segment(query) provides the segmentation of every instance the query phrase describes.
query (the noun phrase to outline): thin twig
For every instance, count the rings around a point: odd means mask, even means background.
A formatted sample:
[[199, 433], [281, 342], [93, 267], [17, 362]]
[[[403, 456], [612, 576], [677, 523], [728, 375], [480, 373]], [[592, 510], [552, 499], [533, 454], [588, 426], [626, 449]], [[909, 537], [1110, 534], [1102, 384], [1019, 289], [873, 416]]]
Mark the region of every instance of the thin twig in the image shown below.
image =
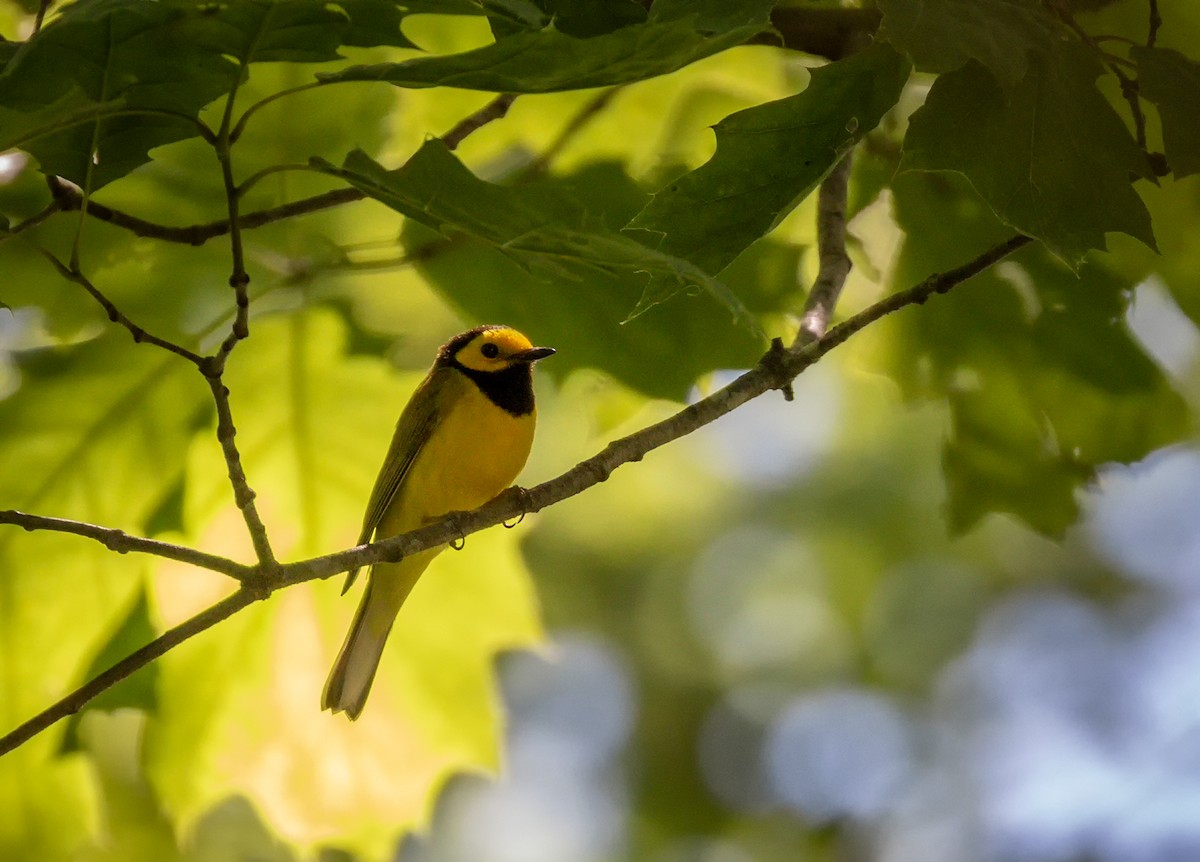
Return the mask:
[[63, 210], [63, 206], [56, 200], [52, 200], [47, 206], [37, 213], [5, 231], [0, 231], [0, 244], [21, 234], [43, 223], [56, 213]]
[[246, 110], [232, 129], [229, 136], [229, 143], [236, 143], [244, 132], [249, 120], [256, 112], [277, 100], [295, 94], [326, 85], [330, 82], [317, 81], [300, 85], [276, 92], [252, 105]]
[[311, 165], [304, 163], [295, 163], [291, 164], [282, 164], [269, 166], [254, 173], [238, 184], [235, 191], [238, 197], [242, 197], [255, 185], [267, 177], [277, 173], [290, 172], [313, 172], [317, 170]]
[[45, 17], [53, 0], [42, 0], [39, 4], [31, 34], [31, 37], [37, 34], [41, 29], [43, 25]]
[[551, 144], [522, 171], [521, 179], [528, 179], [543, 173], [566, 146], [572, 140], [585, 128], [587, 124], [607, 107], [624, 86], [615, 86], [602, 91], [585, 104], [570, 120]]
[[1149, 24], [1146, 47], [1151, 48], [1155, 45], [1159, 29], [1164, 24], [1159, 11], [1158, 0], [1149, 0]]
[[[93, 201], [89, 203], [88, 215], [129, 231], [140, 237], [196, 246], [201, 246], [209, 240], [228, 234], [231, 226], [227, 219], [187, 226], [171, 226], [148, 221]], [[366, 198], [366, 194], [356, 189], [348, 188], [335, 190], [275, 207], [238, 215], [238, 225], [243, 230], [252, 229], [297, 216], [308, 214]], [[81, 204], [81, 196], [69, 189], [60, 206], [64, 210], [78, 209]]]
[[[431, 260], [461, 246], [463, 242], [464, 234], [455, 234], [449, 237], [432, 240], [404, 254], [384, 259], [364, 260], [351, 260], [343, 247], [344, 259], [330, 264], [320, 264], [317, 268], [321, 270], [377, 271], [411, 266]], [[389, 248], [395, 241], [388, 241]]]
[[242, 514], [252, 541], [260, 567], [274, 568], [277, 564], [271, 547], [266, 529], [257, 511], [254, 492], [248, 482], [236, 443], [236, 432], [229, 401], [229, 391], [219, 376], [206, 376], [211, 389], [217, 413], [217, 435], [227, 467], [228, 477], [234, 492], [235, 502]]
[[801, 345], [821, 338], [828, 329], [838, 299], [851, 269], [851, 261], [846, 250], [847, 201], [853, 151], [848, 151], [821, 183], [818, 194], [817, 233], [819, 260], [818, 275], [808, 295], [796, 340]]
[[[842, 343], [874, 321], [909, 306], [923, 304], [933, 296], [945, 293], [984, 271], [1020, 249], [1034, 242], [1033, 238], [1018, 234], [987, 250], [960, 267], [930, 276], [915, 286], [888, 296], [830, 330], [820, 341], [822, 355]], [[806, 348], [796, 355], [807, 355], [810, 351]], [[811, 365], [810, 361], [803, 366]]]
[[1146, 119], [1140, 103], [1139, 91], [1137, 80], [1124, 73], [1118, 64], [1109, 59], [1108, 64], [1110, 70], [1119, 81], [1122, 94], [1129, 105], [1134, 124], [1136, 140], [1139, 149], [1146, 153], [1147, 148]]
[[104, 310], [109, 320], [120, 325], [129, 331], [135, 343], [143, 343], [150, 344], [177, 355], [200, 367], [205, 363], [205, 358], [187, 348], [151, 333], [135, 323], [128, 317], [102, 292], [85, 276], [77, 269], [66, 265], [54, 255], [37, 244], [33, 244], [37, 251], [57, 270], [61, 277], [82, 287]]
[[866, 326], [888, 314], [948, 291], [1032, 241], [1018, 234], [956, 269], [931, 276], [912, 288], [885, 298], [828, 331], [822, 338], [791, 351], [778, 343], [756, 366], [725, 387], [660, 422], [609, 444], [604, 450], [549, 481], [526, 490], [514, 490], [471, 512], [450, 514], [416, 531], [337, 553], [273, 567], [268, 571], [262, 563], [252, 568], [261, 579], [159, 637], [0, 739], [0, 755], [7, 753], [57, 721], [81, 709], [88, 701], [172, 648], [277, 589], [383, 561], [393, 561], [425, 549], [442, 545], [483, 529], [545, 508], [606, 480], [615, 469], [696, 430], [766, 392], [790, 385], [796, 376]]
[[229, 332], [213, 355], [205, 359], [201, 369], [210, 387], [217, 413], [217, 436], [227, 468], [227, 472], [237, 505], [248, 530], [260, 568], [272, 568], [276, 562], [266, 529], [257, 510], [254, 491], [249, 484], [236, 443], [236, 432], [229, 401], [229, 391], [222, 379], [227, 360], [238, 343], [249, 336], [249, 277], [245, 264], [244, 250], [238, 217], [239, 197], [233, 174], [230, 127], [237, 89], [236, 85], [228, 96], [224, 115], [215, 147], [222, 174], [229, 216], [232, 269], [229, 282], [235, 293], [235, 313]]
[[[88, 215], [129, 231], [140, 237], [196, 246], [200, 246], [210, 240], [230, 233], [230, 219], [224, 219], [188, 226], [172, 226], [149, 221], [93, 201], [88, 202]], [[271, 208], [237, 215], [236, 224], [240, 230], [253, 229], [291, 218], [362, 200], [368, 196], [363, 192], [352, 187], [333, 190]], [[504, 115], [498, 112], [495, 103], [506, 97], [499, 97], [459, 123], [442, 138], [443, 142], [459, 145], [465, 137]], [[82, 205], [82, 196], [68, 187], [62, 187], [59, 205], [63, 211], [78, 210]]]
[[1131, 77], [1122, 70], [1121, 65], [1126, 64], [1136, 69], [1135, 64], [1125, 58], [1117, 56], [1105, 51], [1090, 34], [1079, 25], [1065, 4], [1054, 4], [1054, 8], [1062, 22], [1070, 29], [1086, 44], [1090, 46], [1118, 80], [1123, 96], [1129, 105], [1134, 125], [1136, 139], [1139, 149], [1145, 153], [1147, 149], [1146, 120], [1141, 106], [1137, 80]]
[[10, 752], [60, 720], [76, 713], [95, 697], [184, 641], [222, 621], [260, 598], [258, 593], [242, 589], [165, 633], [73, 691], [52, 705], [0, 738], [0, 756]]
[[440, 138], [449, 150], [455, 150], [466, 138], [485, 125], [506, 116], [511, 106], [517, 97], [517, 94], [500, 94], [490, 101], [480, 109], [462, 120]]
[[[1101, 47], [1100, 53], [1103, 60], [1110, 64], [1116, 64], [1136, 71], [1137, 65], [1134, 61], [1108, 51], [1104, 51]], [[1099, 47], [1097, 42], [1097, 49]]]
[[68, 533], [88, 538], [100, 543], [112, 551], [123, 554], [131, 552], [143, 553], [189, 564], [223, 574], [238, 580], [248, 580], [254, 572], [253, 568], [226, 558], [187, 547], [157, 540], [131, 535], [120, 529], [108, 528], [73, 520], [35, 515], [13, 510], [0, 510], [0, 524], [8, 524], [22, 527], [27, 531], [50, 531]]
[[229, 356], [238, 343], [249, 336], [249, 303], [248, 286], [251, 278], [246, 270], [244, 248], [239, 220], [239, 197], [237, 185], [234, 180], [229, 129], [236, 92], [236, 86], [229, 94], [223, 121], [219, 131], [216, 147], [217, 155], [221, 168], [227, 204], [232, 268], [229, 283], [235, 293], [235, 314], [229, 333], [211, 358], [209, 375], [220, 377]]

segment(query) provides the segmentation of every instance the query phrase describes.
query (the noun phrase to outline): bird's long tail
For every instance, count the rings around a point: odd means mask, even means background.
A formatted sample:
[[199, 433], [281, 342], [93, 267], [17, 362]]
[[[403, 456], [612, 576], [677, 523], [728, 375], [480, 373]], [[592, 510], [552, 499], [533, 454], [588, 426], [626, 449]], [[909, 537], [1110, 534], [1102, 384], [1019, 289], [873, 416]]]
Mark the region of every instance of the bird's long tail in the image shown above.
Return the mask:
[[363, 598], [359, 605], [352, 624], [326, 683], [322, 699], [322, 708], [331, 710], [335, 713], [343, 711], [353, 720], [358, 718], [366, 702], [394, 617], [378, 599], [373, 600], [374, 584], [369, 581]]
[[323, 693], [322, 708], [345, 713], [353, 720], [358, 718], [364, 706], [376, 673], [386, 641], [397, 613], [425, 568], [440, 549], [418, 553], [396, 564], [383, 564], [375, 566], [368, 579], [367, 586], [345, 641], [334, 664]]

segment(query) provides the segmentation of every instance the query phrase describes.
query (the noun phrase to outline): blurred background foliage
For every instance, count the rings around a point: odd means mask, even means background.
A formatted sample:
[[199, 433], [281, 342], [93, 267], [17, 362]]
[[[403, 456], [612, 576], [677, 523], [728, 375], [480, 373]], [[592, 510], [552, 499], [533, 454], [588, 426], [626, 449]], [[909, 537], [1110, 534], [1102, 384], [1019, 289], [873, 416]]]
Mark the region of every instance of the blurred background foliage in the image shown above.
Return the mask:
[[[885, 35], [919, 70], [876, 111], [878, 129], [848, 127], [908, 66], [886, 44], [816, 76], [822, 58], [769, 45], [730, 46], [757, 34], [771, 3], [609, 2], [458, 2], [340, 3], [352, 25], [331, 32], [326, 3], [205, 3], [225, 30], [196, 25], [186, 71], [157, 90], [88, 93], [63, 58], [103, 49], [99, 26], [130, 38], [180, 4], [81, 3], [39, 34], [50, 47], [0, 76], [0, 138], [15, 147], [28, 124], [118, 100], [185, 98], [215, 127], [239, 59], [249, 71], [239, 108], [323, 75], [419, 83], [441, 67], [378, 66], [423, 49], [433, 57], [541, 38], [552, 15], [566, 37], [591, 39], [572, 81], [612, 87], [555, 92], [540, 67], [481, 66], [480, 91], [354, 83], [295, 92], [257, 110], [234, 149], [239, 180], [267, 170], [240, 200], [246, 213], [354, 183], [384, 199], [327, 209], [246, 231], [253, 336], [234, 353], [227, 373], [246, 467], [278, 553], [290, 560], [348, 546], [398, 411], [442, 340], [481, 321], [506, 321], [560, 352], [539, 370], [539, 434], [524, 483], [543, 481], [754, 363], [771, 335], [790, 336], [816, 269], [811, 189], [833, 157], [806, 172], [774, 152], [743, 155], [737, 136], [762, 115], [729, 115], [822, 87], [822, 129], [859, 143], [851, 186], [853, 272], [841, 306], [847, 312], [968, 259], [1020, 227], [1044, 240], [950, 294], [881, 321], [797, 380], [795, 404], [769, 395], [511, 530], [489, 530], [439, 558], [398, 621], [370, 707], [355, 725], [317, 711], [319, 689], [354, 606], [332, 581], [292, 587], [196, 638], [110, 692], [85, 713], [0, 759], [0, 858], [19, 860], [403, 860], [407, 862], [765, 862], [789, 860], [1174, 860], [1200, 858], [1200, 542], [1200, 456], [1195, 447], [1200, 206], [1193, 104], [1200, 95], [1195, 54], [1200, 13], [1189, 0], [1160, 0], [1159, 50], [1145, 53], [1147, 143], [1174, 171], [1146, 181], [1120, 85], [1062, 45], [1058, 22], [1037, 2], [928, 0], [928, 28], [912, 28], [908, 0], [878, 0]], [[77, 255], [84, 272], [136, 322], [162, 336], [210, 350], [231, 323], [228, 239], [192, 246], [138, 237], [103, 220], [60, 211], [0, 247], [0, 506], [91, 521], [247, 559], [253, 556], [229, 492], [205, 385], [182, 361], [135, 344], [40, 254]], [[119, 555], [67, 535], [0, 529], [0, 731], [16, 725], [98, 670], [231, 591], [226, 579], [177, 564]], [[220, 173], [211, 146], [166, 123], [114, 168], [73, 139], [0, 155], [0, 214], [18, 226], [51, 200], [37, 163], [96, 191], [95, 202], [158, 224], [201, 225], [227, 214]], [[757, 226], [718, 199], [650, 197], [665, 188], [702, 191], [718, 140], [731, 146], [710, 170], [782, 198], [778, 218]], [[455, 151], [471, 174], [444, 160], [414, 179], [439, 136], [492, 98], [487, 89], [532, 91]], [[1084, 33], [1145, 41], [1148, 2], [1072, 3]], [[0, 61], [19, 59], [38, 4], [0, 1]], [[975, 119], [994, 134], [947, 142], [944, 108], [978, 94]], [[620, 60], [626, 28], [641, 27], [660, 77]], [[277, 13], [297, 30], [275, 42], [235, 39]], [[641, 229], [666, 231], [668, 259], [619, 231], [637, 215]], [[1031, 118], [1055, 120], [1025, 153], [1005, 148]], [[743, 250], [730, 266], [710, 238], [715, 220]], [[1045, 206], [1008, 194], [1026, 178]], [[792, 10], [840, 13], [844, 4], [812, 2]], [[543, 219], [561, 231], [525, 246]]]

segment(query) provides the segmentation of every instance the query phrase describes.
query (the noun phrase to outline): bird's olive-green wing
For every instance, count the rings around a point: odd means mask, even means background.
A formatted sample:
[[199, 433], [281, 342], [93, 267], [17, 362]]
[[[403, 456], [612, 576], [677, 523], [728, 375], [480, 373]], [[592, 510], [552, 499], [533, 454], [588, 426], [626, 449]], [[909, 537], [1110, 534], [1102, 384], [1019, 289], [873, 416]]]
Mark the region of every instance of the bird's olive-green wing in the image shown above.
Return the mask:
[[[386, 458], [374, 485], [366, 510], [357, 544], [364, 544], [370, 541], [376, 532], [385, 513], [400, 492], [415, 460], [445, 414], [441, 399], [450, 394], [449, 388], [453, 383], [454, 370], [447, 368], [435, 368], [418, 387], [400, 416]], [[343, 594], [351, 587], [358, 573], [358, 569], [348, 572]]]

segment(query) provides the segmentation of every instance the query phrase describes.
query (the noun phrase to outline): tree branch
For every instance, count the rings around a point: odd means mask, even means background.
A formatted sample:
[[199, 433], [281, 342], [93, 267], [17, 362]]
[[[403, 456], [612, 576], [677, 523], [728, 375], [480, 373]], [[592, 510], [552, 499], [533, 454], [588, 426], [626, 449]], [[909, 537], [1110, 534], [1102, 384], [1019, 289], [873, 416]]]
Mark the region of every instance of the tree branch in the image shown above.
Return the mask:
[[563, 149], [590, 121], [607, 107], [615, 96], [624, 89], [623, 85], [611, 87], [598, 93], [577, 112], [545, 150], [523, 169], [520, 179], [527, 180], [544, 173]]
[[277, 100], [298, 93], [325, 86], [325, 82], [316, 81], [281, 90], [270, 95], [249, 107], [233, 127], [229, 137], [230, 143], [235, 143], [243, 134], [250, 118], [258, 111]]
[[931, 276], [912, 288], [886, 297], [826, 332], [820, 339], [786, 350], [779, 341], [754, 367], [711, 395], [686, 407], [674, 415], [609, 444], [605, 449], [551, 480], [531, 488], [506, 492], [482, 507], [467, 513], [453, 513], [412, 532], [325, 556], [282, 565], [272, 589], [321, 578], [379, 562], [392, 562], [557, 503], [606, 480], [613, 471], [626, 463], [638, 461], [654, 449], [693, 432], [768, 391], [785, 388], [806, 369], [869, 324], [910, 305], [922, 304], [935, 294], [946, 293], [1034, 240], [1020, 234], [986, 251], [961, 267]]
[[1155, 46], [1159, 29], [1164, 24], [1159, 11], [1158, 0], [1149, 0], [1149, 23], [1146, 47], [1151, 48]]
[[41, 0], [38, 6], [31, 36], [36, 35], [42, 28], [47, 12], [53, 1], [54, 0]]
[[249, 336], [249, 302], [248, 287], [250, 278], [246, 268], [239, 216], [239, 191], [233, 175], [232, 152], [230, 128], [237, 89], [235, 85], [227, 97], [226, 107], [215, 148], [221, 168], [228, 213], [232, 270], [229, 281], [235, 295], [235, 315], [228, 334], [210, 360], [206, 375], [219, 378], [223, 372], [226, 361], [238, 343]]
[[143, 553], [193, 565], [241, 580], [248, 580], [254, 573], [254, 568], [220, 556], [176, 544], [131, 535], [120, 529], [108, 528], [73, 520], [35, 515], [13, 510], [0, 510], [0, 524], [9, 524], [19, 526], [30, 532], [41, 530], [67, 533], [93, 539], [114, 552], [123, 554], [131, 552]]
[[848, 151], [821, 183], [818, 194], [817, 229], [819, 260], [819, 272], [806, 301], [795, 345], [802, 345], [820, 339], [828, 329], [835, 307], [852, 265], [846, 250], [846, 218], [852, 151]]
[[257, 511], [255, 500], [256, 495], [248, 482], [236, 443], [236, 432], [229, 401], [229, 391], [219, 376], [206, 376], [212, 393], [217, 413], [217, 435], [227, 467], [228, 477], [234, 492], [235, 502], [242, 514], [252, 541], [259, 564], [257, 574], [261, 575], [263, 569], [273, 570], [277, 565], [265, 527]]
[[474, 113], [460, 121], [449, 131], [440, 137], [449, 150], [454, 150], [469, 136], [479, 129], [491, 122], [505, 117], [518, 94], [500, 94]]
[[[0, 739], [1, 756], [64, 717], [80, 710], [89, 700], [180, 643], [275, 590], [379, 562], [395, 561], [420, 551], [455, 541], [475, 532], [555, 504], [606, 480], [614, 470], [702, 427], [764, 393], [789, 386], [798, 375], [869, 324], [910, 305], [921, 304], [935, 294], [946, 293], [1034, 240], [1019, 234], [986, 251], [961, 267], [929, 277], [914, 287], [885, 298], [829, 330], [820, 339], [786, 350], [779, 339], [758, 364], [728, 385], [666, 419], [613, 442], [598, 453], [553, 479], [528, 489], [511, 489], [475, 511], [449, 514], [416, 531], [332, 554], [286, 564], [262, 563], [239, 572], [245, 580], [240, 591], [148, 644]], [[231, 424], [226, 393], [214, 392], [221, 414], [218, 425]], [[76, 532], [95, 538], [104, 535], [106, 529], [83, 524]], [[26, 529], [54, 528], [25, 520]], [[157, 549], [141, 543], [137, 550], [158, 554]]]
[[1118, 80], [1122, 94], [1130, 108], [1137, 145], [1148, 156], [1147, 148], [1146, 119], [1140, 103], [1138, 82], [1123, 71], [1120, 64], [1125, 63], [1131, 65], [1127, 60], [1104, 51], [1102, 47], [1075, 19], [1069, 7], [1064, 4], [1052, 4], [1060, 20], [1086, 44], [1095, 51], [1101, 61]]
[[6, 230], [0, 230], [0, 244], [18, 236], [22, 233], [39, 225], [58, 212], [63, 211], [64, 207], [57, 200], [53, 200], [40, 211]]
[[271, 175], [287, 172], [306, 172], [321, 173], [309, 164], [293, 163], [295, 164], [281, 164], [269, 166], [254, 173], [237, 185], [236, 193], [239, 198], [243, 197], [252, 187]]
[[143, 343], [150, 344], [175, 354], [201, 368], [205, 360], [200, 355], [180, 345], [152, 334], [135, 323], [129, 318], [80, 271], [64, 264], [53, 254], [39, 246], [34, 245], [38, 252], [49, 261], [63, 278], [84, 288], [104, 310], [109, 320], [120, 325], [129, 331], [135, 343]]
[[[151, 222], [93, 201], [88, 204], [88, 215], [129, 231], [136, 236], [195, 246], [201, 246], [209, 240], [228, 234], [230, 222], [226, 219], [187, 226], [172, 226]], [[319, 211], [366, 198], [366, 194], [356, 189], [336, 189], [318, 195], [275, 207], [239, 215], [237, 223], [242, 230], [252, 229], [289, 218]], [[83, 197], [73, 190], [67, 189], [60, 208], [65, 211], [80, 209]]]

